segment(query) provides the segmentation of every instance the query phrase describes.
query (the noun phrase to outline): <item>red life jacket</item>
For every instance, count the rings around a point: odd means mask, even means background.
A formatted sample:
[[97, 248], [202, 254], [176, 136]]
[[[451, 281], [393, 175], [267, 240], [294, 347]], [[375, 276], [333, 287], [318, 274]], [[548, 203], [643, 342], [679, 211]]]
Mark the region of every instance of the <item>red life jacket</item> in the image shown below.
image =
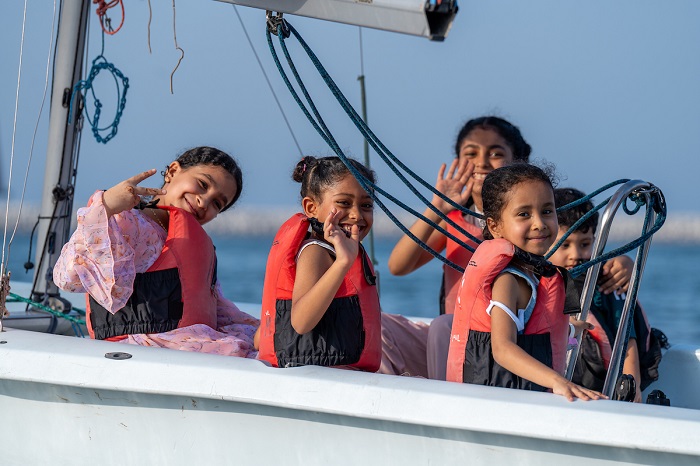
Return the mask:
[[[445, 264], [443, 267], [443, 278], [440, 307], [441, 307], [441, 314], [453, 314], [455, 309], [459, 287], [462, 279], [463, 274]], [[466, 268], [467, 264], [473, 253], [456, 242], [448, 238], [446, 244], [445, 258], [462, 267]], [[458, 210], [453, 210], [447, 215], [452, 221], [477, 238], [482, 239], [483, 235], [482, 229], [475, 225], [466, 221], [463, 214]], [[478, 244], [458, 231], [455, 227], [446, 222], [446, 230], [453, 235], [474, 248], [478, 247]]]
[[381, 332], [380, 309], [373, 268], [363, 248], [344, 279], [328, 309], [314, 329], [303, 335], [298, 334], [291, 325], [291, 311], [292, 295], [296, 273], [296, 256], [302, 242], [307, 236], [309, 228], [308, 218], [301, 214], [295, 214], [282, 225], [275, 237], [268, 258], [263, 293], [261, 317], [259, 359], [265, 360], [277, 367], [291, 367], [299, 365], [348, 366], [365, 371], [377, 372], [381, 361]]
[[[447, 369], [448, 381], [544, 391], [547, 389], [511, 373], [496, 363], [491, 350], [491, 319], [486, 311], [492, 297], [492, 285], [495, 279], [511, 261], [515, 247], [505, 239], [483, 241], [476, 251], [466, 269], [460, 289], [452, 329]], [[537, 299], [531, 316], [525, 325], [523, 333], [517, 336], [517, 344], [537, 360], [563, 374], [565, 369], [569, 318], [563, 313], [565, 300], [564, 280], [558, 271], [553, 277], [540, 279], [536, 289]]]
[[147, 333], [159, 333], [196, 324], [204, 324], [216, 329], [217, 322], [216, 269], [216, 256], [212, 241], [193, 215], [181, 209], [173, 207], [158, 207], [170, 211], [168, 234], [161, 253], [154, 263], [146, 272], [136, 274], [132, 294], [125, 307], [112, 314], [88, 295], [86, 322], [91, 337], [97, 339], [115, 339], [123, 335]]

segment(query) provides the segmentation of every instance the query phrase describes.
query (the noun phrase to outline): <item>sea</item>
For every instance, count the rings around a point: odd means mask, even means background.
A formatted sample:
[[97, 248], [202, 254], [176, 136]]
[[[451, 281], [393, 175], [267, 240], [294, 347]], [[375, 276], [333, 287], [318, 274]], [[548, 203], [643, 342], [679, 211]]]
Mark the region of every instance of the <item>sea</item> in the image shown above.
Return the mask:
[[[652, 326], [661, 330], [666, 334], [671, 344], [687, 343], [700, 345], [700, 312], [695, 301], [700, 294], [700, 244], [675, 244], [667, 242], [652, 243], [648, 257], [639, 294], [639, 300], [647, 314]], [[380, 299], [383, 311], [411, 316], [431, 318], [438, 314], [438, 298], [443, 263], [433, 260], [414, 273], [401, 277], [391, 276], [386, 265], [391, 251], [398, 238], [394, 236], [374, 238], [374, 254], [379, 281]], [[274, 233], [247, 235], [212, 233], [212, 238], [217, 249], [219, 277], [225, 296], [235, 302], [248, 303], [261, 303], [266, 261]], [[30, 281], [32, 277], [31, 271], [25, 274], [24, 265], [28, 258], [34, 259], [34, 251], [29, 256], [29, 234], [23, 233], [16, 236], [12, 243], [7, 262], [13, 280]], [[365, 238], [365, 247], [370, 252], [371, 246]]]

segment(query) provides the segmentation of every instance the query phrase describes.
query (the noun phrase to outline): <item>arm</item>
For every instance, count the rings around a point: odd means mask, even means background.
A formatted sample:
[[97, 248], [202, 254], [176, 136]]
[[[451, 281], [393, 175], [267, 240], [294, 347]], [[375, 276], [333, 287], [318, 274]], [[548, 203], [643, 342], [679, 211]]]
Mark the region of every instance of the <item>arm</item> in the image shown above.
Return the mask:
[[331, 257], [326, 249], [316, 245], [312, 245], [304, 249], [298, 258], [296, 276], [292, 297], [291, 324], [297, 333], [304, 334], [312, 330], [322, 318], [359, 253], [359, 230], [357, 226], [353, 225], [350, 238], [346, 236], [344, 231], [338, 226], [339, 212], [333, 209], [324, 223], [324, 238], [332, 244], [336, 252], [335, 260]]
[[[471, 175], [473, 171], [473, 165], [469, 164], [466, 159], [460, 162], [455, 158], [450, 166], [447, 176], [444, 176], [446, 165], [441, 165], [436, 183], [435, 188], [457, 203], [462, 205], [466, 203], [471, 194]], [[404, 235], [395, 246], [388, 261], [388, 267], [391, 274], [400, 276], [410, 273], [424, 265], [434, 257], [418, 245], [413, 239]], [[410, 231], [419, 239], [425, 243], [432, 249], [439, 252], [445, 248], [447, 239], [443, 234], [437, 231], [431, 226], [419, 219], [411, 226]], [[432, 204], [444, 214], [451, 212], [455, 208], [434, 194]], [[429, 207], [422, 213], [426, 218], [444, 227], [444, 221]]]
[[628, 344], [627, 352], [623, 366], [623, 373], [632, 375], [634, 377], [636, 386], [636, 392], [634, 402], [637, 403], [642, 403], [641, 386], [641, 376], [637, 343], [636, 338], [630, 338]]
[[140, 188], [135, 185], [156, 172], [150, 170], [127, 180], [104, 192], [98, 191], [91, 198], [87, 207], [78, 210], [78, 226], [71, 238], [64, 246], [53, 271], [54, 281], [58, 287], [71, 292], [87, 292], [99, 303], [112, 313], [122, 308], [132, 293], [135, 274], [147, 270], [160, 254], [164, 240], [155, 233], [150, 223], [129, 210], [140, 201], [140, 194], [152, 194], [163, 193], [161, 189]]
[[[496, 306], [493, 310], [491, 316], [491, 333], [492, 349], [494, 358], [501, 366], [519, 376], [545, 387], [552, 389], [555, 394], [564, 396], [570, 401], [579, 398], [585, 400], [602, 398], [604, 396], [597, 392], [589, 390], [572, 383], [552, 369], [536, 360], [517, 345], [517, 332], [515, 324], [505, 311]], [[501, 302], [512, 309], [518, 309], [518, 304], [523, 307], [522, 302], [518, 303], [518, 298], [522, 293], [516, 276], [506, 273], [498, 276], [494, 282], [493, 289], [493, 300]]]

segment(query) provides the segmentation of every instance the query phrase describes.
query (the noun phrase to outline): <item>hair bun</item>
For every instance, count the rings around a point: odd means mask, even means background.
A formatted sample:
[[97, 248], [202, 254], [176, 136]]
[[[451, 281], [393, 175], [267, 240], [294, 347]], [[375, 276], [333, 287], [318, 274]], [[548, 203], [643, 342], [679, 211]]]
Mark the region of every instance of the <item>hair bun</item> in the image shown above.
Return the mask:
[[314, 165], [317, 159], [312, 156], [304, 156], [297, 164], [294, 170], [292, 175], [292, 179], [296, 182], [301, 183], [307, 170]]

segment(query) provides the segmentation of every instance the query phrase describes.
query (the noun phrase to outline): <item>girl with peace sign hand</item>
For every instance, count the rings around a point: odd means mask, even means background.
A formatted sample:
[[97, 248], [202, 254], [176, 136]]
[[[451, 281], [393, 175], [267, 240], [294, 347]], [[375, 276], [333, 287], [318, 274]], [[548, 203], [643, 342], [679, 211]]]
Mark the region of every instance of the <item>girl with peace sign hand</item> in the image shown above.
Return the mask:
[[161, 172], [165, 180], [161, 188], [139, 186], [156, 173], [155, 168], [138, 174], [104, 191], [98, 191], [89, 199], [88, 206], [78, 210], [78, 227], [62, 251], [53, 273], [55, 283], [65, 291], [88, 293], [87, 324], [91, 337], [142, 345], [247, 357], [256, 357], [252, 338], [259, 321], [242, 312], [230, 301], [223, 297], [216, 275], [216, 258], [212, 241], [201, 227], [236, 202], [242, 190], [242, 173], [236, 162], [226, 153], [214, 148], [202, 146], [186, 151]]

